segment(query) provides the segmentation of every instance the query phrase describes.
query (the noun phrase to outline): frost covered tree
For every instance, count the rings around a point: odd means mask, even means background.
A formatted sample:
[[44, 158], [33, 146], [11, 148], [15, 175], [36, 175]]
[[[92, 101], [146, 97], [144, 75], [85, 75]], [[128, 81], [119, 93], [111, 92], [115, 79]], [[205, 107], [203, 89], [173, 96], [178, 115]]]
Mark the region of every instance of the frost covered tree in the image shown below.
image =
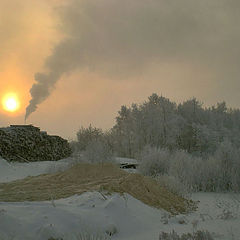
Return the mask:
[[225, 102], [217, 103], [217, 105], [205, 109], [202, 104], [195, 97], [180, 104], [177, 104], [164, 97], [153, 94], [147, 100], [141, 104], [134, 104], [130, 107], [122, 106], [116, 118], [116, 123], [113, 128], [116, 143], [114, 146], [115, 151], [122, 156], [133, 157], [143, 149], [147, 145], [159, 148], [168, 148], [169, 150], [180, 149], [185, 150], [190, 153], [200, 156], [204, 156], [212, 154], [216, 151], [218, 146], [226, 139], [230, 141], [235, 148], [240, 147], [240, 110], [228, 109]]
[[91, 123], [89, 127], [85, 128], [83, 127], [82, 126], [78, 132], [77, 131], [78, 148], [80, 151], [85, 150], [88, 145], [93, 141], [99, 140], [99, 139], [103, 138], [103, 134], [104, 136], [102, 129], [94, 127], [91, 126]]

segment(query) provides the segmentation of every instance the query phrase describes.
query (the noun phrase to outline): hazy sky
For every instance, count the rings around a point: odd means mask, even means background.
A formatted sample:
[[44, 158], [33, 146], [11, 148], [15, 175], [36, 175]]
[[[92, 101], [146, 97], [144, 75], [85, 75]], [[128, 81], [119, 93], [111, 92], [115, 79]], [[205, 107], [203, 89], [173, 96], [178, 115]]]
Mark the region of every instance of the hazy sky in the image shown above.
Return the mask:
[[154, 92], [179, 102], [195, 96], [207, 106], [225, 100], [230, 107], [240, 107], [239, 95], [240, 87], [240, 72], [239, 68], [240, 56], [240, 31], [239, 27], [240, 17], [240, 1], [236, 0], [120, 0], [43, 0], [39, 1], [25, 0], [0, 0], [0, 94], [1, 98], [7, 93], [12, 92], [16, 93], [20, 100], [21, 108], [15, 113], [7, 113], [1, 106], [0, 113], [0, 125], [24, 124], [25, 108], [28, 107], [28, 117], [27, 122], [38, 126], [52, 134], [56, 134], [69, 138], [73, 138], [77, 130], [82, 126], [92, 125], [106, 129], [113, 126], [117, 113], [121, 105], [129, 105], [134, 102], [138, 103], [142, 102]]

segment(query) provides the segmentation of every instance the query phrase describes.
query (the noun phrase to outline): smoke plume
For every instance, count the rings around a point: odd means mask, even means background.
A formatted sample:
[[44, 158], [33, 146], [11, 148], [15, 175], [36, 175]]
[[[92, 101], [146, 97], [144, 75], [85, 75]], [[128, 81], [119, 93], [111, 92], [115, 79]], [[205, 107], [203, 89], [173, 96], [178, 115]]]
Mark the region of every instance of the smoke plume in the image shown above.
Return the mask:
[[29, 103], [28, 107], [26, 109], [25, 121], [26, 121], [29, 115], [37, 109], [37, 105], [43, 102], [50, 94], [52, 90], [60, 75], [59, 73], [52, 73], [48, 74], [38, 73], [35, 75], [35, 79], [36, 83], [35, 82], [30, 90], [30, 91], [32, 98]]
[[171, 65], [171, 61], [189, 63], [199, 66], [211, 66], [213, 73], [219, 75], [220, 84], [231, 75], [231, 83], [238, 84], [239, 75], [238, 64], [240, 57], [239, 48], [240, 32], [236, 25], [240, 20], [240, 16], [237, 11], [240, 6], [239, 0], [204, 0], [200, 1], [184, 0], [179, 1], [159, 0], [76, 0], [69, 1], [67, 5], [61, 7], [57, 10], [61, 20], [60, 30], [67, 37], [54, 48], [51, 56], [47, 58], [45, 65], [47, 72], [35, 74], [35, 82], [30, 91], [32, 98], [26, 110], [26, 119], [36, 110], [38, 105], [49, 97], [57, 81], [66, 73], [85, 68], [111, 78], [118, 79], [137, 74], [153, 63], [158, 65], [165, 61]]

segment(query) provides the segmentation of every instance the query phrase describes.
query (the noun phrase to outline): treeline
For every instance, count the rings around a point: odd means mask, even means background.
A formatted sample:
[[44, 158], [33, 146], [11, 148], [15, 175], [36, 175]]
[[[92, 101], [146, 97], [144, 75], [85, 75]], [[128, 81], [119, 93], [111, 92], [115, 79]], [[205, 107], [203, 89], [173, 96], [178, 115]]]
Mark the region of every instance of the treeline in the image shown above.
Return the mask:
[[179, 104], [177, 104], [164, 97], [153, 94], [142, 104], [134, 104], [130, 107], [122, 106], [116, 118], [116, 124], [108, 131], [104, 133], [101, 129], [90, 126], [87, 128], [81, 128], [77, 134], [80, 149], [85, 149], [90, 142], [98, 140], [104, 141], [115, 154], [122, 157], [136, 157], [139, 152], [147, 145], [152, 147], [161, 148], [165, 148], [172, 150], [181, 149], [198, 156], [204, 156], [215, 153], [221, 142], [227, 142], [235, 148], [240, 148], [240, 110], [228, 108], [225, 102], [217, 103], [217, 105], [205, 109], [202, 104], [194, 98]]
[[178, 149], [186, 150], [189, 153], [199, 156], [213, 154], [217, 149], [221, 142], [227, 141], [238, 149], [240, 145], [240, 113], [239, 109], [233, 109], [227, 108], [225, 102], [219, 103], [215, 106], [208, 108], [204, 108], [202, 104], [194, 98], [177, 105], [177, 104], [164, 97], [154, 94], [149, 97], [147, 101], [140, 105], [134, 104], [130, 107], [122, 106], [116, 119], [116, 123], [111, 132], [115, 140], [114, 145], [114, 149], [120, 156], [133, 157], [147, 145], [159, 148], [166, 148], [171, 150]]
[[[199, 190], [216, 190], [216, 185], [219, 189], [226, 190], [233, 189], [233, 184], [235, 191], [240, 185], [240, 171], [236, 172], [236, 168], [240, 168], [240, 109], [227, 108], [225, 102], [218, 103], [214, 106], [206, 108], [195, 97], [180, 104], [175, 103], [164, 97], [153, 94], [147, 100], [141, 104], [133, 104], [129, 107], [123, 105], [117, 115], [115, 125], [109, 130], [105, 132], [98, 128], [92, 127], [91, 125], [87, 128], [82, 128], [78, 131], [77, 136], [78, 141], [74, 144], [75, 148], [89, 155], [88, 158], [93, 160], [107, 158], [108, 160], [112, 156], [136, 158], [142, 160], [143, 172], [149, 175], [153, 175], [152, 168], [159, 169], [153, 174], [170, 174], [171, 159], [162, 161], [167, 150], [167, 158], [177, 159], [188, 154], [188, 164], [195, 161], [198, 165], [202, 163], [205, 167], [209, 164], [208, 169], [198, 167], [195, 171], [201, 170], [203, 175], [208, 172], [208, 179], [204, 179], [206, 186], [202, 186], [201, 179], [196, 184], [196, 180], [191, 179], [191, 186], [194, 181], [194, 186]], [[180, 177], [178, 172], [178, 180], [186, 178], [184, 175]], [[184, 167], [193, 172], [188, 165]], [[213, 172], [217, 169], [220, 175]], [[154, 160], [149, 160], [154, 156]]]

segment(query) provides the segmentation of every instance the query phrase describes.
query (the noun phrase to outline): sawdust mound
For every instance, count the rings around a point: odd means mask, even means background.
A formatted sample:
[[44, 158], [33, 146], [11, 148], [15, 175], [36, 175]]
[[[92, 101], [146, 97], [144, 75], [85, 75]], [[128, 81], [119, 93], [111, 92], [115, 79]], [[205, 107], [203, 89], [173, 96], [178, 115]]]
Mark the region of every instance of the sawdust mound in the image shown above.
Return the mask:
[[159, 185], [154, 179], [137, 174], [128, 173], [120, 169], [115, 165], [109, 163], [101, 164], [93, 164], [81, 163], [63, 172], [52, 174], [45, 174], [34, 177], [28, 177], [22, 180], [13, 181], [13, 182], [0, 184], [0, 201], [4, 202], [41, 201], [64, 198], [77, 194], [89, 191], [98, 191], [110, 193], [116, 192], [122, 194], [127, 193], [146, 204], [153, 207], [164, 209], [173, 214], [184, 213], [195, 209], [195, 204], [190, 200], [188, 200], [169, 192], [167, 189]]

